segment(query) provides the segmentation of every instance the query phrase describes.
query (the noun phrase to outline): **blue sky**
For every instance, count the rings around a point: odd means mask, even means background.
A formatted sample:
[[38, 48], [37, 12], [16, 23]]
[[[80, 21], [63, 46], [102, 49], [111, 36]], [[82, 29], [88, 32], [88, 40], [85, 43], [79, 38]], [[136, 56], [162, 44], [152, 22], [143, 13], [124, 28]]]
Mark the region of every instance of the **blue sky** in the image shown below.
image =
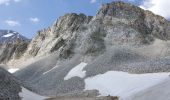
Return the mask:
[[[59, 16], [63, 16], [66, 13], [73, 13], [71, 12], [78, 13], [83, 13], [87, 15], [95, 15], [97, 11], [102, 3], [106, 3], [114, 1], [115, 0], [0, 0], [0, 29], [9, 29], [17, 31], [23, 35], [29, 38], [31, 38], [35, 35], [38, 30], [45, 28], [51, 25]], [[150, 2], [145, 2], [145, 0], [122, 0], [124, 1], [133, 3], [146, 9], [150, 9], [152, 8], [147, 6], [154, 3], [151, 2], [157, 0], [150, 0]], [[168, 1], [166, 0], [158, 0], [161, 1]]]

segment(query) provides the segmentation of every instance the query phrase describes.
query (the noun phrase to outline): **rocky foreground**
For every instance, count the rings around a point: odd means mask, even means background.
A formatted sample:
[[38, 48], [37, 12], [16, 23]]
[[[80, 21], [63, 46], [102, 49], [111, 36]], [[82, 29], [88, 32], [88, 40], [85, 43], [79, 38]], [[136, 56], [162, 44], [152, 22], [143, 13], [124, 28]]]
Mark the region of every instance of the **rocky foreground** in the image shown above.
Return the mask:
[[37, 95], [39, 94], [34, 93], [29, 90], [25, 88], [24, 89], [24, 84], [15, 77], [0, 66], [0, 100], [44, 100], [48, 97]]
[[5, 70], [1, 68], [0, 69], [0, 100], [21, 100], [20, 95], [19, 97], [19, 92], [21, 92], [21, 86], [20, 84], [15, 77], [10, 74], [10, 73]]

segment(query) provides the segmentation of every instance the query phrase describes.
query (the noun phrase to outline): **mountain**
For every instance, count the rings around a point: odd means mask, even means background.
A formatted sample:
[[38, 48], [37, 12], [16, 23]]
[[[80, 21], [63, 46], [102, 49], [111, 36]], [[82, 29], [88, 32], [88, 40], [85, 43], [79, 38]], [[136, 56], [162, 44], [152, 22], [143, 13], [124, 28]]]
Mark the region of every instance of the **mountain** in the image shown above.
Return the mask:
[[7, 64], [13, 66], [20, 66], [21, 69], [13, 74], [24, 82], [28, 83], [33, 91], [42, 95], [54, 96], [63, 95], [73, 95], [77, 94], [82, 95], [81, 92], [88, 90], [96, 90], [91, 94], [97, 94], [98, 92], [102, 95], [107, 95], [118, 96], [123, 99], [134, 94], [161, 82], [168, 77], [170, 69], [170, 40], [170, 22], [164, 18], [149, 11], [144, 10], [136, 6], [122, 2], [111, 2], [113, 3], [103, 4], [95, 16], [87, 16], [83, 14], [78, 14], [72, 13], [62, 16], [49, 27], [45, 29], [38, 31], [37, 34], [28, 45], [26, 49], [19, 59], [13, 59], [8, 61]]
[[15, 58], [13, 59], [18, 59], [24, 52], [27, 48], [28, 43], [29, 45], [30, 39], [28, 39], [25, 37], [21, 35], [17, 32], [10, 30], [0, 30], [0, 62], [4, 64], [6, 64], [6, 62], [10, 61], [8, 60]]
[[[16, 60], [9, 61], [7, 64], [10, 66], [20, 66], [25, 64], [17, 63], [18, 62], [28, 62], [33, 63], [28, 59], [36, 58], [40, 58], [46, 55], [51, 54], [56, 52], [60, 55], [59, 59], [66, 59], [74, 56], [77, 54], [81, 54], [85, 55], [88, 60], [90, 61], [97, 56], [104, 53], [108, 49], [113, 46], [128, 46], [129, 48], [134, 47], [138, 47], [150, 45], [154, 44], [156, 42], [163, 42], [169, 39], [169, 33], [170, 26], [169, 21], [162, 17], [154, 14], [150, 11], [146, 11], [140, 8], [130, 4], [126, 4], [121, 2], [112, 3], [104, 4], [95, 16], [87, 16], [83, 14], [74, 14], [76, 13], [67, 14], [61, 17], [56, 21], [49, 27], [45, 29], [38, 31], [36, 36], [32, 40], [22, 58], [16, 61]], [[153, 57], [158, 56], [157, 54]], [[149, 53], [153, 54], [154, 52]]]
[[[9, 68], [19, 68], [21, 69], [13, 74], [18, 79], [23, 82], [23, 86], [25, 86], [34, 92], [43, 95], [55, 97], [56, 96], [89, 96], [89, 95], [94, 97], [99, 95], [106, 96], [110, 95], [120, 97], [120, 99], [125, 99], [132, 96], [160, 83], [169, 78], [170, 66], [170, 22], [164, 18], [149, 11], [144, 10], [131, 4], [119, 1], [105, 4], [102, 5], [95, 16], [87, 16], [83, 14], [78, 14], [72, 13], [66, 14], [55, 21], [52, 25], [45, 29], [38, 31], [36, 35], [30, 42], [20, 41], [5, 45], [4, 49], [0, 53], [0, 62], [8, 65]], [[170, 95], [167, 89], [168, 96]]]
[[25, 37], [19, 34], [18, 32], [10, 30], [0, 30], [0, 44], [12, 43], [18, 40], [18, 39], [21, 40], [27, 41], [30, 40]]

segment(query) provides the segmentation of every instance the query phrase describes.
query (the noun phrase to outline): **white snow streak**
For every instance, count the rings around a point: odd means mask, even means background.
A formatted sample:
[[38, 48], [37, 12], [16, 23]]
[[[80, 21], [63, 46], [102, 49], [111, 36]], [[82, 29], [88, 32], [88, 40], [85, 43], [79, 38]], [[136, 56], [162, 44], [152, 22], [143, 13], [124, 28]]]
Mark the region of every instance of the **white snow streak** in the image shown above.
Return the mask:
[[56, 66], [51, 69], [43, 73], [43, 75], [44, 75], [50, 72], [59, 66]]

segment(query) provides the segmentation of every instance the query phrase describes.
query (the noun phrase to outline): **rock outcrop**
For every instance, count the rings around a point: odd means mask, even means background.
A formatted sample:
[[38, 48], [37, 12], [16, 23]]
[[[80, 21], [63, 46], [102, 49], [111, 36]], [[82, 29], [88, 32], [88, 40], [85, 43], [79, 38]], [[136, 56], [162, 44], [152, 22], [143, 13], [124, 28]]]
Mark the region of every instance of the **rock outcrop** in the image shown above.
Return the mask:
[[86, 16], [83, 14], [78, 14], [80, 15], [74, 14], [67, 14], [62, 17], [61, 17], [50, 27], [41, 31], [39, 31], [35, 37], [31, 42], [27, 51], [28, 55], [35, 56], [43, 55], [47, 53], [53, 52], [59, 50], [60, 48], [61, 47], [65, 46], [68, 40], [70, 40], [70, 39], [79, 28], [84, 25], [89, 23], [92, 17], [88, 16]]

